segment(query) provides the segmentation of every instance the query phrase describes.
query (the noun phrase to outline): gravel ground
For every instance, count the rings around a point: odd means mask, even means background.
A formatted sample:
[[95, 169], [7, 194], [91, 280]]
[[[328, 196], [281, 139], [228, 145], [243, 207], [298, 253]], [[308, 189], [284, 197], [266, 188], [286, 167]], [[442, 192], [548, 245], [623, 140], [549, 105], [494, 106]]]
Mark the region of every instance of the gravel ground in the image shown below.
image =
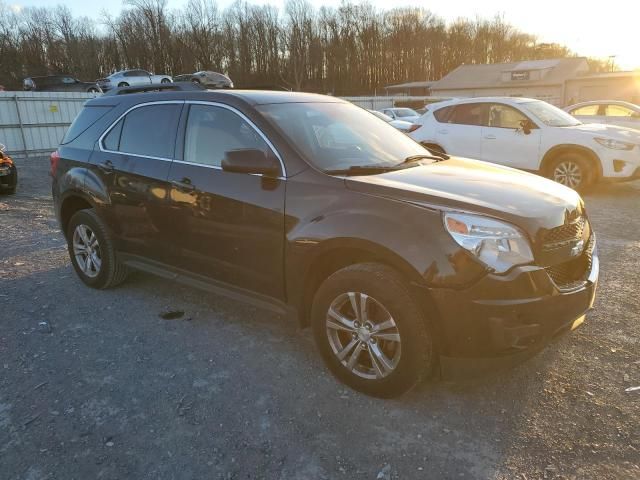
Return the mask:
[[[97, 292], [82, 285], [73, 272], [52, 209], [46, 159], [18, 160], [21, 178], [17, 195], [0, 197], [0, 478], [7, 479], [361, 479], [640, 479], [640, 391], [624, 392], [629, 387], [640, 386], [640, 296], [638, 292], [640, 264], [640, 183], [603, 186], [585, 198], [598, 238], [603, 271], [595, 308], [582, 328], [563, 337], [527, 363], [509, 371], [476, 382], [428, 384], [393, 402], [373, 399], [344, 388], [327, 373], [314, 349], [310, 333], [277, 316], [224, 298], [199, 292], [148, 275], [136, 274], [120, 288]], [[161, 319], [161, 312], [183, 310], [181, 319]]]

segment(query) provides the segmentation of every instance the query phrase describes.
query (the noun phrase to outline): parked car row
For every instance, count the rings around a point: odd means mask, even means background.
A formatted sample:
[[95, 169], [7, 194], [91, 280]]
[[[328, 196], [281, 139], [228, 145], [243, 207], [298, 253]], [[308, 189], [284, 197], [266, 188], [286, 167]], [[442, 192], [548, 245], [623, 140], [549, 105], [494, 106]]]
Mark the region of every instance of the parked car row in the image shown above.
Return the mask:
[[165, 74], [156, 75], [145, 70], [139, 69], [117, 71], [107, 77], [98, 79], [94, 82], [83, 82], [70, 75], [55, 75], [28, 77], [23, 80], [23, 89], [29, 91], [47, 91], [62, 92], [66, 91], [96, 93], [106, 92], [114, 88], [134, 86], [143, 86], [157, 84], [165, 84], [173, 82], [191, 82], [203, 85], [207, 88], [233, 88], [233, 83], [230, 78], [223, 74], [211, 71], [201, 71], [190, 74], [179, 75], [174, 78]]

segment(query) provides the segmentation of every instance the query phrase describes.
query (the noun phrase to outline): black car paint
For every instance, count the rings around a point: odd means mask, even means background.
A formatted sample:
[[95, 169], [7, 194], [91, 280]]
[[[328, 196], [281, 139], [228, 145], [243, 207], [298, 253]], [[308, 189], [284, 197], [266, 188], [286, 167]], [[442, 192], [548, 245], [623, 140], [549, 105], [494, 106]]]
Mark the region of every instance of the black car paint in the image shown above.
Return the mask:
[[87, 92], [91, 91], [100, 92], [101, 90], [96, 82], [85, 82], [75, 79], [75, 83], [66, 83], [61, 80], [65, 77], [71, 77], [66, 75], [50, 75], [52, 76], [38, 77], [27, 77], [24, 81], [30, 79], [35, 83], [35, 87], [23, 88], [26, 90], [32, 91], [65, 92]]
[[[439, 352], [443, 358], [483, 358], [521, 354], [523, 346], [503, 339], [524, 325], [540, 326], [525, 351], [530, 352], [582, 316], [591, 307], [596, 281], [570, 292], [560, 292], [542, 267], [555, 259], [544, 258], [538, 241], [546, 231], [585, 211], [581, 198], [571, 191], [531, 175], [482, 162], [454, 159], [378, 175], [345, 178], [327, 175], [307, 163], [273, 126], [255, 109], [256, 105], [291, 101], [291, 94], [280, 92], [211, 91], [146, 93], [92, 99], [90, 105], [112, 105], [112, 110], [59, 150], [61, 158], [52, 184], [57, 217], [63, 222], [68, 219], [64, 207], [81, 197], [107, 222], [130, 265], [217, 291], [226, 290], [243, 299], [257, 298], [256, 303], [275, 306], [305, 323], [318, 274], [329, 265], [343, 266], [357, 260], [376, 260], [393, 266], [405, 275], [417, 297], [430, 314], [439, 339]], [[144, 166], [144, 159], [126, 159], [112, 171], [103, 167], [111, 155], [100, 150], [97, 141], [101, 134], [124, 113], [137, 104], [159, 101], [214, 102], [236, 109], [253, 122], [271, 142], [287, 168], [281, 177], [271, 178], [210, 170], [208, 178], [194, 174], [188, 165], [162, 161], [159, 172]], [[460, 247], [443, 228], [442, 212], [451, 210], [480, 213], [511, 222], [527, 233], [540, 265], [517, 266], [503, 275], [492, 274], [468, 252]], [[297, 102], [337, 102], [341, 100], [308, 94], [294, 94]], [[174, 159], [181, 159], [182, 139], [179, 133]], [[194, 189], [175, 184], [185, 178], [193, 179]]]

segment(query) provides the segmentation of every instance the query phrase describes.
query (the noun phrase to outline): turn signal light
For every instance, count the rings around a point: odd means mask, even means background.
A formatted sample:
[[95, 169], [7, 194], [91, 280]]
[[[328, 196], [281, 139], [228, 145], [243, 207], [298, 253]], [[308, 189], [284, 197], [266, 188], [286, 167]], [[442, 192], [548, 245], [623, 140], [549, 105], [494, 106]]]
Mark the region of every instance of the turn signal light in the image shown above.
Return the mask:
[[59, 152], [57, 150], [53, 152], [52, 152], [50, 156], [50, 173], [52, 177], [55, 177], [58, 165], [60, 158]]

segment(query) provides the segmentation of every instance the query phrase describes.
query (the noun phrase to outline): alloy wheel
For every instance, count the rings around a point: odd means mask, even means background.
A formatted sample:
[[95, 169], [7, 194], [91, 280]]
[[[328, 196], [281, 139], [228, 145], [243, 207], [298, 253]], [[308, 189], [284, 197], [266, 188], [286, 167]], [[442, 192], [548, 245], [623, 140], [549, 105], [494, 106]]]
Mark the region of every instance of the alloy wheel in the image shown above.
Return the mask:
[[87, 277], [95, 278], [100, 272], [102, 261], [100, 247], [97, 237], [90, 227], [84, 224], [79, 224], [75, 229], [73, 234], [72, 243], [73, 251], [77, 265]]
[[334, 299], [328, 310], [326, 318], [326, 332], [332, 352], [341, 363], [345, 367], [352, 373], [362, 378], [369, 379], [379, 379], [387, 377], [396, 369], [401, 356], [401, 338], [395, 320], [386, 308], [379, 302], [366, 294], [358, 292], [346, 292]]
[[582, 169], [581, 169], [580, 165], [575, 162], [566, 160], [559, 163], [554, 169], [553, 176], [554, 181], [574, 189], [582, 183], [583, 179]]

